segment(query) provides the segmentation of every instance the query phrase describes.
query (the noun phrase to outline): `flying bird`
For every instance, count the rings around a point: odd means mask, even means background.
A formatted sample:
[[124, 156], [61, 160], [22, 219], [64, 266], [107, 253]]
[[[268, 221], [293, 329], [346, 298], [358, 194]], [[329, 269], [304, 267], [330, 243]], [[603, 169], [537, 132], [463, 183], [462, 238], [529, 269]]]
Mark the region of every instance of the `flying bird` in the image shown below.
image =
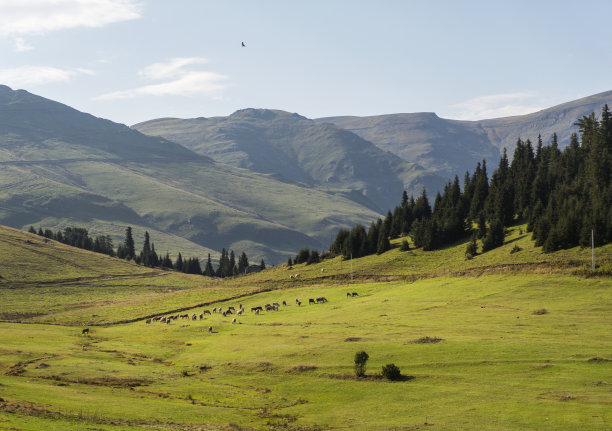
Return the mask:
[[246, 47], [245, 43], [243, 41], [242, 43], [242, 47]]

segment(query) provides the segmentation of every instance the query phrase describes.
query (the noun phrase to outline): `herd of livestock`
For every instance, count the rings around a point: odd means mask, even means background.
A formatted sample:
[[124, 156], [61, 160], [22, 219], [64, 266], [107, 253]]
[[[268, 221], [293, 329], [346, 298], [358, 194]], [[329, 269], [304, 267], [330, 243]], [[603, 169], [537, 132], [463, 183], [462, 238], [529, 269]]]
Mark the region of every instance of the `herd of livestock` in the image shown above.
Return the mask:
[[[242, 304], [238, 304], [238, 309], [231, 305], [224, 309], [223, 307], [216, 307], [211, 309], [206, 309], [199, 313], [189, 313], [166, 315], [146, 319], [146, 324], [150, 324], [156, 322], [170, 324], [172, 321], [181, 319], [195, 321], [200, 320], [204, 320], [206, 315], [218, 314], [224, 317], [235, 315], [232, 320], [232, 324], [238, 323], [236, 317], [242, 315], [246, 311]], [[279, 311], [282, 303], [274, 302], [259, 306], [251, 307], [250, 312], [256, 315], [265, 312]], [[319, 304], [329, 302], [325, 297], [319, 297], [317, 298], [309, 298], [308, 304]], [[347, 297], [358, 296], [357, 292], [347, 292]], [[302, 302], [298, 299], [295, 299], [296, 306], [301, 306]], [[287, 302], [283, 300], [282, 304], [283, 308], [287, 306]], [[208, 329], [212, 334], [212, 325]]]

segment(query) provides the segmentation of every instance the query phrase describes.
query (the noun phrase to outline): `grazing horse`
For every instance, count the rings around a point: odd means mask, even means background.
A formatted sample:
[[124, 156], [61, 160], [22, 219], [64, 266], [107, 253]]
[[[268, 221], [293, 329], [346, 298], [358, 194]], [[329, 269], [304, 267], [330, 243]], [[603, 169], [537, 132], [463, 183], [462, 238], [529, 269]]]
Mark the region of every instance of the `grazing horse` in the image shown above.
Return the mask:
[[199, 320], [203, 320], [204, 316], [202, 312], [200, 315], [199, 313]]
[[150, 318], [146, 320], [146, 324], [150, 324], [151, 323], [151, 319]]
[[241, 308], [236, 314], [238, 315], [242, 315], [243, 314], [243, 310], [245, 310]]
[[89, 328], [84, 328], [82, 331], [82, 335], [87, 334], [89, 334]]
[[210, 310], [205, 310], [204, 309], [203, 314], [206, 314], [211, 315], [211, 314]]
[[353, 296], [358, 296], [360, 295], [356, 292], [354, 292], [350, 294]]
[[197, 320], [197, 315], [194, 313], [192, 316], [192, 320]]
[[212, 333], [212, 329], [213, 330], [212, 326], [209, 326], [208, 331], [210, 333]]
[[316, 304], [315, 300], [312, 298], [309, 299], [309, 304]]
[[297, 301], [298, 308], [300, 305], [301, 307], [301, 302], [299, 301]]
[[233, 318], [231, 323], [234, 324], [236, 323], [236, 318]]
[[229, 310], [235, 311], [235, 308], [233, 306], [229, 306], [228, 309]]
[[286, 301], [282, 301], [283, 306], [287, 306], [287, 305]]
[[347, 292], [346, 295], [347, 297], [351, 297], [353, 295], [349, 292]]
[[320, 297], [316, 299], [316, 302], [319, 303], [323, 303], [327, 302], [327, 299], [324, 297]]
[[299, 299], [296, 298], [295, 302], [297, 303], [295, 304], [299, 304], [300, 303]]

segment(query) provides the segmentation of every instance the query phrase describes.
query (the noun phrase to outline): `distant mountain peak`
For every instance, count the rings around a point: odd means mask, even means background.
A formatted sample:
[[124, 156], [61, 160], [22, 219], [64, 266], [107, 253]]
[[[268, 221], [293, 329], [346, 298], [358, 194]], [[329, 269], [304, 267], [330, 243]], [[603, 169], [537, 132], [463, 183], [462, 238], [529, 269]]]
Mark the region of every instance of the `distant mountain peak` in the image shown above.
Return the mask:
[[305, 120], [309, 120], [308, 118], [300, 115], [296, 113], [291, 113], [286, 111], [273, 109], [259, 108], [244, 108], [236, 111], [227, 118], [234, 120], [243, 118], [245, 119], [268, 120], [268, 121], [278, 119], [287, 119], [291, 118]]

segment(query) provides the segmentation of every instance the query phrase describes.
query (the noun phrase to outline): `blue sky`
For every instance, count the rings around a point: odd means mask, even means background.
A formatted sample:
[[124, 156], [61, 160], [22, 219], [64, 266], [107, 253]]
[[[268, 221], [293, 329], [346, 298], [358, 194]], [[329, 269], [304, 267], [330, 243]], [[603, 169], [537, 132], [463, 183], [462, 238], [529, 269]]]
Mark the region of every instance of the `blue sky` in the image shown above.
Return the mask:
[[612, 36], [610, 24], [612, 1], [338, 1], [70, 0], [0, 0], [0, 84], [28, 90], [98, 116], [128, 124], [165, 116], [188, 117], [227, 115], [238, 109], [250, 107], [282, 109], [312, 118], [335, 115], [371, 115], [402, 112], [433, 111], [446, 118], [475, 119], [521, 114], [612, 89]]

